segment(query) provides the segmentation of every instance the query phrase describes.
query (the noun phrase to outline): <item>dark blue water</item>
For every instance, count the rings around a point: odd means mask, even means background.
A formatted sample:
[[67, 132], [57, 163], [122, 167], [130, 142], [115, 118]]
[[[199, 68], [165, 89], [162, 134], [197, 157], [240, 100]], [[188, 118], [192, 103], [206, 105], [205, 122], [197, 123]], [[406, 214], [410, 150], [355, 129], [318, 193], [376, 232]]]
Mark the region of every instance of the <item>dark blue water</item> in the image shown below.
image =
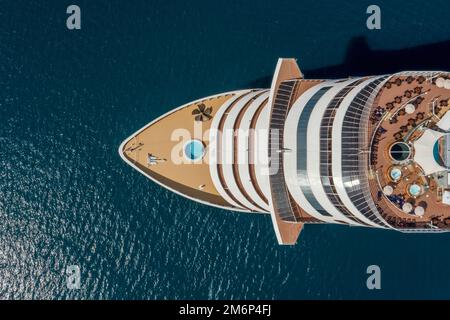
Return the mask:
[[[278, 57], [296, 57], [307, 76], [323, 73], [332, 65], [329, 76], [344, 76], [372, 63], [361, 63], [359, 51], [349, 56], [349, 44], [360, 35], [374, 51], [381, 52], [391, 69], [417, 65], [425, 68], [448, 54], [450, 2], [446, 1], [377, 2], [382, 8], [382, 30], [370, 31], [365, 27], [367, 1], [184, 1], [157, 0], [147, 1], [75, 1], [82, 9], [82, 30], [70, 31], [65, 28], [66, 7], [74, 1], [9, 1], [0, 2], [0, 298], [100, 298], [104, 299], [243, 298], [450, 298], [450, 235], [405, 235], [393, 232], [335, 226], [306, 226], [296, 247], [277, 246], [269, 217], [232, 213], [190, 202], [159, 187], [125, 164], [116, 153], [120, 142], [134, 131], [168, 110], [199, 97], [255, 85], [267, 85]], [[382, 290], [374, 292], [366, 289], [366, 266], [378, 264], [382, 272]], [[66, 287], [65, 268], [75, 264], [81, 267], [81, 290], [71, 290]], [[431, 44], [442, 43], [426, 50], [397, 53], [393, 59], [386, 51]]]

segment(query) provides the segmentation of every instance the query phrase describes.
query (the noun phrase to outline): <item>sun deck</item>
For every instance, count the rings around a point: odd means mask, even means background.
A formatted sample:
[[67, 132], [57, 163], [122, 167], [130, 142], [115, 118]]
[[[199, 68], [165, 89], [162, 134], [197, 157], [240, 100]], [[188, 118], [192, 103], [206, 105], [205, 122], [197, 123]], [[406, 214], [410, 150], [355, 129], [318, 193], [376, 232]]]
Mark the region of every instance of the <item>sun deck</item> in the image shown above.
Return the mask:
[[[183, 106], [168, 113], [157, 119], [127, 139], [120, 148], [120, 153], [125, 160], [149, 178], [177, 193], [198, 201], [213, 205], [230, 208], [230, 206], [217, 191], [211, 179], [209, 168], [209, 146], [208, 131], [211, 127], [211, 123], [218, 109], [237, 92], [233, 92], [199, 100]], [[184, 145], [191, 139], [203, 142], [205, 153], [201, 161], [192, 161], [183, 155]], [[200, 119], [198, 109], [202, 103], [208, 114]]]
[[[370, 170], [369, 177], [372, 195], [384, 217], [390, 224], [399, 229], [432, 229], [436, 227], [444, 229], [450, 228], [450, 206], [442, 202], [443, 194], [448, 186], [446, 171], [429, 173], [425, 166], [417, 161], [414, 148], [421, 136], [428, 130], [435, 132], [443, 131], [436, 126], [449, 109], [450, 90], [436, 86], [436, 78], [448, 76], [444, 74], [410, 74], [406, 73], [392, 76], [380, 92], [371, 111], [370, 128], [369, 133], [372, 143], [370, 153]], [[402, 143], [399, 147], [399, 158], [395, 159], [391, 150], [392, 146], [403, 141], [405, 150], [401, 151]], [[406, 159], [402, 159], [402, 152], [411, 153]], [[446, 158], [442, 151], [446, 147], [441, 146], [441, 157]], [[429, 157], [437, 156], [430, 151]], [[429, 146], [431, 151], [434, 146]], [[430, 158], [430, 162], [436, 161]]]

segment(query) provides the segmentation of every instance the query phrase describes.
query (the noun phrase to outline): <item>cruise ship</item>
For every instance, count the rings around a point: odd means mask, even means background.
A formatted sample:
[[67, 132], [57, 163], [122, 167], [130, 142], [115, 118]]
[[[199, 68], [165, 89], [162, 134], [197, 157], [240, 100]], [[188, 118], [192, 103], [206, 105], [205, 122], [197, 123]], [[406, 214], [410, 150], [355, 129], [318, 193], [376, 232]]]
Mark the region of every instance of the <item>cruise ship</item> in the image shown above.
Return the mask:
[[404, 232], [444, 232], [450, 230], [450, 73], [438, 71], [407, 71], [393, 74], [329, 80], [304, 78], [295, 58], [280, 58], [277, 63], [270, 88], [244, 89], [216, 95], [191, 102], [168, 112], [134, 133], [119, 146], [119, 153], [125, 162], [158, 184], [180, 195], [203, 204], [233, 211], [270, 214], [278, 244], [294, 245], [305, 224], [316, 223], [331, 223], [344, 225], [388, 229]]

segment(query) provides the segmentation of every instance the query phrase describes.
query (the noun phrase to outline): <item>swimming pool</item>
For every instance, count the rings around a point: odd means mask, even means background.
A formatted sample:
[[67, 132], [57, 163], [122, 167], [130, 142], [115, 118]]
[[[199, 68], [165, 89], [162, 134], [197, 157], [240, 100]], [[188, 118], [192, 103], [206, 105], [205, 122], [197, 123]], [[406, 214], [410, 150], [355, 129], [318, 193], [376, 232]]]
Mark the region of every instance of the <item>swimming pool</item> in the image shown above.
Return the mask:
[[398, 168], [392, 168], [390, 172], [390, 175], [393, 180], [396, 181], [400, 179], [402, 174], [401, 170]]

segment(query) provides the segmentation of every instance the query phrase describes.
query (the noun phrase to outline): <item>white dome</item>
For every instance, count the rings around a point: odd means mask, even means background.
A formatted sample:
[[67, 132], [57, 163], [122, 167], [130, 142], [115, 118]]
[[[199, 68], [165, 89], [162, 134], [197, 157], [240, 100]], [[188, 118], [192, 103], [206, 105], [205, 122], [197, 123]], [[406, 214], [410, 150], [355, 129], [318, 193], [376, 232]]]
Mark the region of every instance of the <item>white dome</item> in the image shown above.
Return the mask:
[[421, 206], [417, 206], [414, 211], [415, 215], [419, 216], [423, 216], [425, 212], [424, 208]]
[[405, 112], [409, 114], [410, 114], [414, 113], [415, 109], [415, 106], [414, 105], [409, 103], [409, 105], [408, 103], [405, 107]]
[[444, 87], [445, 79], [441, 77], [440, 77], [436, 79], [436, 86], [440, 88], [443, 88]]
[[393, 190], [394, 191], [392, 186], [388, 185], [386, 185], [383, 189], [384, 194], [388, 196], [393, 194]]
[[407, 202], [405, 202], [402, 207], [402, 210], [407, 213], [411, 212], [413, 208], [411, 203]]

